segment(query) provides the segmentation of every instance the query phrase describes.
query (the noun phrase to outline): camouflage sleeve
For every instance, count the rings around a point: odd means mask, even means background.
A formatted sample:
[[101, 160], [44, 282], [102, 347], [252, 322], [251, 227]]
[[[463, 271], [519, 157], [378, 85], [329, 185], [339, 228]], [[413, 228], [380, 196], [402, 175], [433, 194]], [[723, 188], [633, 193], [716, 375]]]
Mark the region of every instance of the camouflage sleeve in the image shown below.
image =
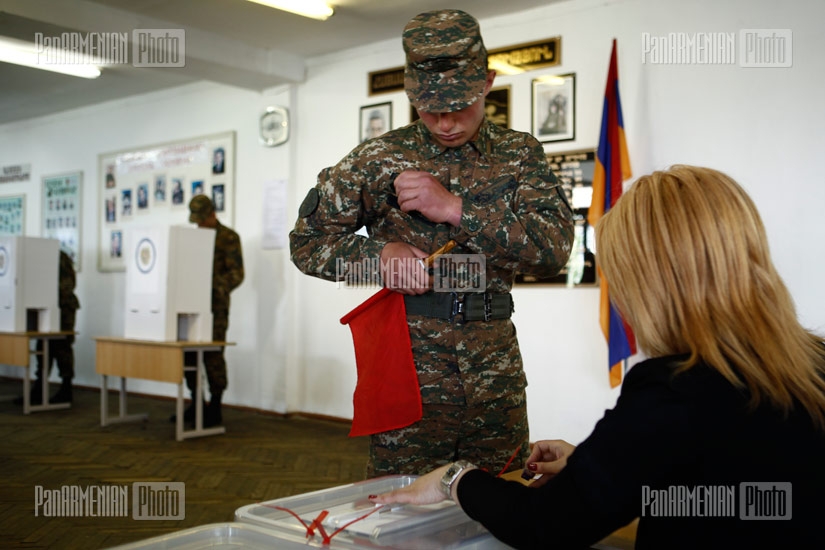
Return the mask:
[[219, 224], [217, 231], [215, 243], [212, 279], [212, 311], [228, 311], [230, 306], [230, 292], [240, 285], [245, 276], [240, 237], [235, 231]]
[[61, 309], [79, 309], [80, 305], [78, 300], [74, 293], [76, 285], [76, 275], [73, 263], [70, 257], [62, 250], [60, 251], [59, 272], [59, 305]]
[[358, 166], [360, 146], [337, 165], [323, 170], [319, 173], [317, 185], [310, 190], [300, 206], [298, 219], [289, 236], [291, 257], [294, 264], [304, 273], [327, 280], [340, 280], [339, 270], [341, 261], [354, 262], [364, 259], [378, 258], [386, 242], [379, 239], [365, 237], [355, 232], [365, 225], [368, 214], [362, 199], [366, 183], [370, 177], [367, 166]]
[[472, 196], [464, 199], [460, 226], [453, 229], [450, 235], [454, 240], [477, 253], [484, 253], [490, 262], [497, 267], [540, 276], [550, 276], [558, 272], [567, 262], [571, 252], [574, 234], [573, 213], [560, 184], [548, 167], [542, 146], [533, 136], [519, 133], [526, 140], [518, 146], [514, 143], [509, 147], [523, 152], [515, 157], [513, 172], [516, 187], [515, 198], [510, 204], [500, 200], [491, 205]]
[[243, 282], [245, 275], [241, 242], [238, 234], [234, 231], [227, 237], [228, 243], [224, 276], [226, 285], [230, 292], [236, 288]]

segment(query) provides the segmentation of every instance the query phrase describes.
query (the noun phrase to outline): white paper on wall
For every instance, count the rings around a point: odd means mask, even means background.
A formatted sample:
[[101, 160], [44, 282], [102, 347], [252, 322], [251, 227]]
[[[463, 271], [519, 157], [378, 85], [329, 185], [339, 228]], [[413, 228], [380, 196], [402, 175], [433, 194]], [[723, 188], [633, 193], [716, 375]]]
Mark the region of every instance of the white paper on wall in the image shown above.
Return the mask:
[[264, 231], [261, 246], [265, 249], [282, 249], [286, 247], [287, 237], [286, 211], [287, 193], [287, 181], [283, 179], [265, 181], [263, 187], [263, 207]]

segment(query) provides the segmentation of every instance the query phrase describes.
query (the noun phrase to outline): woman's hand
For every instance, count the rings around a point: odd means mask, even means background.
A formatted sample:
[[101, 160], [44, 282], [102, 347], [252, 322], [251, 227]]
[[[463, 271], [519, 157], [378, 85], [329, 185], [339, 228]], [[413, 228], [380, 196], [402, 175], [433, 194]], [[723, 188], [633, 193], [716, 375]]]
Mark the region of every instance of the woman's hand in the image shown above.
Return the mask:
[[370, 495], [368, 500], [379, 504], [402, 503], [420, 505], [437, 503], [447, 499], [441, 487], [441, 479], [449, 467], [448, 464], [416, 479], [411, 485], [386, 493], [378, 495]]
[[543, 440], [534, 443], [532, 451], [526, 462], [525, 472], [530, 475], [543, 474], [542, 477], [534, 481], [531, 485], [533, 487], [538, 487], [546, 483], [563, 469], [566, 465], [568, 458], [572, 454], [576, 447], [568, 442], [561, 440]]

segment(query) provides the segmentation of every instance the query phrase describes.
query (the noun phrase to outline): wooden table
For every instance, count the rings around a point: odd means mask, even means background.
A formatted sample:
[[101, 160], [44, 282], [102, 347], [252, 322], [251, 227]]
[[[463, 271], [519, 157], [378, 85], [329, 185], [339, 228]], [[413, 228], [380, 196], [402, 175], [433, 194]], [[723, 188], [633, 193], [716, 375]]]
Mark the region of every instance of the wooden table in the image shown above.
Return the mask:
[[[203, 353], [210, 351], [219, 351], [234, 343], [222, 342], [167, 341], [148, 341], [122, 338], [96, 337], [96, 372], [102, 375], [101, 396], [101, 427], [116, 423], [143, 420], [148, 418], [147, 414], [127, 414], [127, 401], [126, 378], [135, 378], [174, 383], [178, 385], [178, 393], [176, 403], [176, 440], [226, 433], [223, 426], [203, 428], [203, 381], [204, 369], [199, 368], [203, 365]], [[184, 393], [185, 371], [197, 371], [195, 395], [195, 428], [190, 430], [184, 429]], [[108, 406], [108, 376], [121, 376], [118, 416], [110, 417]], [[184, 365], [184, 352], [197, 352], [197, 364], [193, 367]]]
[[[73, 331], [60, 331], [50, 332], [27, 331], [23, 332], [0, 332], [0, 364], [22, 367], [26, 369], [23, 379], [23, 411], [25, 415], [31, 412], [70, 408], [71, 402], [49, 404], [49, 377], [51, 357], [49, 353], [49, 341], [59, 339], [64, 339], [77, 333]], [[31, 355], [42, 355], [43, 359], [43, 368], [41, 389], [42, 397], [40, 405], [32, 405], [30, 395], [30, 377]], [[43, 347], [42, 351], [33, 350], [30, 343], [34, 340], [43, 340]]]

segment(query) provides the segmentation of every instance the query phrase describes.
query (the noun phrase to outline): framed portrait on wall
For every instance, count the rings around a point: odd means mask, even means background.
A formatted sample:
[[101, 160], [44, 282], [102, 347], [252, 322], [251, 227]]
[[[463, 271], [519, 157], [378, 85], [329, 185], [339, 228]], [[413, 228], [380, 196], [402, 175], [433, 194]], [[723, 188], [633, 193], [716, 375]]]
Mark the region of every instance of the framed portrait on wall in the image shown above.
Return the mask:
[[510, 85], [496, 88], [492, 88], [485, 99], [485, 116], [492, 122], [504, 128], [510, 128]]
[[381, 135], [392, 128], [392, 102], [364, 106], [360, 108], [359, 137], [359, 142], [363, 142]]
[[571, 140], [575, 139], [575, 75], [570, 73], [565, 75], [547, 75], [532, 80], [532, 134], [542, 142], [551, 142]]

